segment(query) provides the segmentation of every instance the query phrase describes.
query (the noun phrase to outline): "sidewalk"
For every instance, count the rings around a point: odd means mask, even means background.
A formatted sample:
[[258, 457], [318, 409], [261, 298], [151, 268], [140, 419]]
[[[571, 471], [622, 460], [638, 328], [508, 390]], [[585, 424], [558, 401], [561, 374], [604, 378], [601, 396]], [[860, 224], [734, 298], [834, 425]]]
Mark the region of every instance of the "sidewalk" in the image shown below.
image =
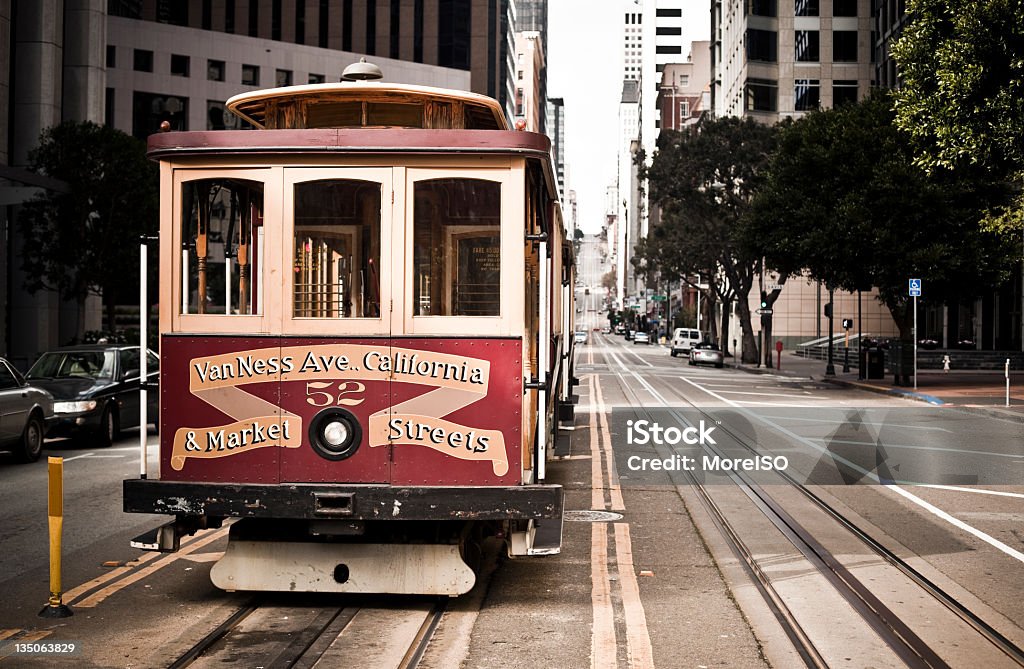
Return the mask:
[[983, 409], [999, 415], [1010, 415], [1024, 419], [1024, 371], [1010, 371], [1010, 406], [1006, 407], [1006, 380], [1003, 371], [953, 370], [947, 373], [935, 370], [920, 370], [918, 377], [918, 389], [894, 385], [892, 374], [887, 374], [885, 379], [873, 380], [858, 380], [856, 368], [851, 368], [851, 373], [842, 373], [842, 357], [837, 357], [834, 364], [836, 376], [825, 376], [826, 362], [800, 357], [788, 352], [783, 352], [780, 369], [740, 365], [739, 369], [752, 373], [769, 374], [807, 378], [927, 402], [933, 404]]

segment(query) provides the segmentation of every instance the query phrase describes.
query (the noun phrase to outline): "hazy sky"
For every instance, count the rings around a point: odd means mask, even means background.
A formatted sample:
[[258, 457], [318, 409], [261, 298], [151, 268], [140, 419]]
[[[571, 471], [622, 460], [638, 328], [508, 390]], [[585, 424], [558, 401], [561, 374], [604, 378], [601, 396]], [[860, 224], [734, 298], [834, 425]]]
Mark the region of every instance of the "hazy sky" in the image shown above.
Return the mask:
[[[568, 187], [577, 193], [579, 227], [588, 233], [598, 232], [603, 221], [606, 187], [615, 182], [619, 144], [618, 105], [622, 88], [622, 55], [623, 33], [622, 18], [627, 7], [635, 9], [639, 6], [631, 0], [548, 0], [548, 96], [565, 98], [566, 124], [566, 156]], [[692, 16], [692, 40], [708, 39], [710, 0], [691, 0], [686, 13]], [[686, 44], [681, 58], [685, 59], [690, 50]]]

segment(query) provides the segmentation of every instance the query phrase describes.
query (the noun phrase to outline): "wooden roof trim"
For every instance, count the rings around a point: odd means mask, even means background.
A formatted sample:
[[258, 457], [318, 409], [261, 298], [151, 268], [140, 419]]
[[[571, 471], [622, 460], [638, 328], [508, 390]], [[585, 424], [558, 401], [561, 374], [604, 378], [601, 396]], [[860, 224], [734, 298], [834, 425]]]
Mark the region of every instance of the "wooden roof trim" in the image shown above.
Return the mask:
[[338, 100], [381, 101], [403, 101], [416, 100], [446, 102], [458, 102], [484, 108], [491, 112], [500, 128], [511, 129], [500, 105], [492, 98], [472, 92], [432, 87], [397, 84], [384, 84], [373, 82], [340, 82], [282, 87], [248, 92], [233, 96], [226, 103], [226, 108], [248, 122], [262, 129], [264, 125], [266, 106], [286, 100], [291, 101]]

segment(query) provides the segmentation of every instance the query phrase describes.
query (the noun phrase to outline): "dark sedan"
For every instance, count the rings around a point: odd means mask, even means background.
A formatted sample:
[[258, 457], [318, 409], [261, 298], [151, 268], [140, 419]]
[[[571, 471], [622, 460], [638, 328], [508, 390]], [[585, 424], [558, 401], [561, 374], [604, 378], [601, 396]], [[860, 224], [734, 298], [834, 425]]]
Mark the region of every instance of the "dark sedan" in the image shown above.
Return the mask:
[[6, 360], [0, 357], [0, 450], [11, 450], [20, 462], [33, 462], [38, 460], [42, 451], [43, 441], [47, 423], [53, 420], [53, 398], [47, 391], [29, 384]]
[[[68, 437], [89, 439], [96, 446], [109, 446], [118, 436], [122, 428], [139, 427], [139, 389], [140, 363], [138, 346], [98, 344], [64, 348], [43, 354], [29, 370], [27, 377], [32, 383], [49, 391], [54, 397], [55, 421], [47, 433], [47, 437]], [[151, 351], [147, 353], [147, 375], [150, 382], [157, 382], [159, 358]], [[158, 395], [155, 391], [148, 394], [148, 416], [157, 421]]]

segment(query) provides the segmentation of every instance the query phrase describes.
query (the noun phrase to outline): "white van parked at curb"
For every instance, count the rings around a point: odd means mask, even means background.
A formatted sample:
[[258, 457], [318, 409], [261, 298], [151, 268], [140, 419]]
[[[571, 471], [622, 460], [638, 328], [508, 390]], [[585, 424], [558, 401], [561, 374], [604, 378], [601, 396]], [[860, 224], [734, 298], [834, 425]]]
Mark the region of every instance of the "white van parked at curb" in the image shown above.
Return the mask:
[[696, 329], [682, 328], [676, 328], [674, 331], [671, 344], [671, 355], [674, 357], [682, 353], [686, 354], [697, 344], [703, 340], [700, 332]]

